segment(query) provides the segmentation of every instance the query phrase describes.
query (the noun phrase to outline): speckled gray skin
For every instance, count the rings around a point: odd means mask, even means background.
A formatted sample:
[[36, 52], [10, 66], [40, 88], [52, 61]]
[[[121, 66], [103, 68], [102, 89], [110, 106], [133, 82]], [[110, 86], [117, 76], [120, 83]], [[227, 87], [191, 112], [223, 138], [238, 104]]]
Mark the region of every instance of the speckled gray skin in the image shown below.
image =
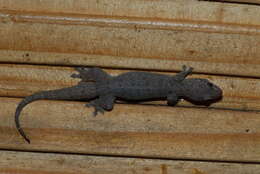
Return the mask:
[[208, 105], [216, 101], [222, 97], [222, 90], [218, 87], [210, 82], [206, 79], [193, 78], [189, 79], [184, 79], [192, 72], [192, 68], [183, 67], [183, 71], [174, 76], [143, 72], [129, 72], [113, 77], [108, 74], [99, 68], [75, 68], [80, 74], [73, 74], [72, 77], [81, 79], [78, 85], [72, 87], [55, 90], [39, 92], [24, 98], [19, 104], [16, 110], [15, 117], [15, 123], [19, 132], [28, 143], [30, 143], [19, 123], [19, 116], [23, 108], [28, 104], [36, 100], [46, 99], [59, 100], [92, 100], [86, 106], [95, 108], [93, 115], [96, 116], [99, 112], [104, 113], [105, 110], [108, 111], [112, 110], [115, 100], [118, 99], [129, 101], [162, 100], [167, 100], [168, 105], [175, 106], [181, 98], [196, 104]]

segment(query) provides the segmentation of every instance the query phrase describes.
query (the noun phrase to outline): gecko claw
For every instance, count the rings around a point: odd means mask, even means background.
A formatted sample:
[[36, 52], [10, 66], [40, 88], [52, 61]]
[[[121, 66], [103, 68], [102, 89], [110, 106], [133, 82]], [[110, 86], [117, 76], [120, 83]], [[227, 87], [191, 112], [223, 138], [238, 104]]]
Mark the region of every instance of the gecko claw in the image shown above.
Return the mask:
[[91, 102], [91, 103], [86, 104], [85, 106], [89, 108], [92, 107], [94, 107], [94, 112], [92, 113], [93, 117], [97, 116], [98, 114], [99, 113], [104, 114], [105, 110], [101, 107], [96, 105], [96, 104]]
[[194, 68], [193, 67], [189, 67], [185, 65], [182, 66], [183, 71], [184, 71], [190, 74], [190, 72], [191, 74]]
[[26, 135], [21, 127], [20, 128], [19, 126], [18, 131], [26, 141], [29, 145], [30, 144], [30, 140]]

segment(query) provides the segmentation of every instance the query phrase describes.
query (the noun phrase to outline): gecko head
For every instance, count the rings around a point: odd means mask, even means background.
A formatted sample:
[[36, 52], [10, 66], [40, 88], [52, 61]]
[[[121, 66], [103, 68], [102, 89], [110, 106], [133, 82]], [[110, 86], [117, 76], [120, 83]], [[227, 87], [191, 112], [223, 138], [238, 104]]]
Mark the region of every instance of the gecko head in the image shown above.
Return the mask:
[[221, 99], [222, 97], [222, 90], [217, 86], [206, 79], [197, 78], [193, 78], [191, 79], [187, 79], [183, 80], [183, 86], [184, 91], [182, 92], [183, 94], [183, 98], [193, 103], [194, 104], [202, 105], [206, 105], [209, 106], [210, 104], [215, 102]]

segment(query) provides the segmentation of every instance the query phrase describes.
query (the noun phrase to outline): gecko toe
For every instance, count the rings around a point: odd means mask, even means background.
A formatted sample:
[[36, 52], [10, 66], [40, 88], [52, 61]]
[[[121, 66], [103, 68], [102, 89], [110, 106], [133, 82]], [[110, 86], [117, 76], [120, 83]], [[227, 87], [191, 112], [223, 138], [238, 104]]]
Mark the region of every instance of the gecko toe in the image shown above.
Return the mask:
[[95, 108], [95, 110], [92, 114], [94, 118], [95, 117], [100, 113], [103, 115], [104, 114], [104, 110], [101, 108]]
[[182, 67], [183, 71], [190, 73], [192, 73], [192, 72], [194, 68], [192, 67], [188, 67], [190, 66], [183, 65]]
[[101, 107], [92, 102], [89, 103], [84, 105], [89, 108], [92, 107], [94, 107], [94, 112], [92, 114], [94, 117], [98, 115], [99, 113], [104, 114], [105, 110]]

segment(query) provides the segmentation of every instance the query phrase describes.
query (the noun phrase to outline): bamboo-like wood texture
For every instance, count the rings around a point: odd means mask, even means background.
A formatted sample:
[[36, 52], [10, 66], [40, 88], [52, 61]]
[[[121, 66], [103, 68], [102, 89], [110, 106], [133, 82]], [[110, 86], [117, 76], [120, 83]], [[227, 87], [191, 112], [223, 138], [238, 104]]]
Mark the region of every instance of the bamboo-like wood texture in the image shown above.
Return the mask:
[[[223, 173], [260, 174], [260, 70], [260, 6], [254, 5], [187, 0], [77, 0], [0, 0], [0, 141], [0, 173], [30, 173], [34, 174], [71, 173], [99, 174], [104, 173], [140, 173], [213, 174]], [[215, 83], [223, 89], [223, 100], [208, 107], [196, 106], [182, 100], [177, 107], [169, 107], [163, 102], [152, 102], [133, 104], [118, 101], [113, 111], [91, 118], [92, 108], [84, 107], [85, 101], [37, 101], [27, 106], [21, 114], [21, 124], [31, 140], [31, 144], [27, 144], [19, 135], [14, 124], [14, 114], [17, 104], [24, 97], [38, 91], [56, 89], [76, 85], [79, 80], [70, 77], [75, 71], [74, 66], [99, 66], [112, 75], [135, 70], [172, 74], [180, 71], [183, 64], [194, 67], [194, 72], [190, 77], [206, 78]]]
[[[1, 167], [0, 172], [5, 173], [12, 173], [51, 174], [55, 173], [60, 174], [74, 174], [93, 173], [98, 174], [111, 173], [120, 174], [124, 173], [129, 174], [137, 173], [148, 174], [169, 174], [173, 173], [184, 174], [203, 174], [201, 173], [220, 174], [218, 173], [224, 174], [237, 173], [237, 174], [254, 173], [260, 170], [260, 165], [245, 164], [219, 163], [195, 162], [162, 160], [148, 159], [121, 158], [109, 157], [104, 158], [100, 157], [80, 155], [45, 154], [35, 153], [14, 152], [10, 152], [0, 151], [3, 156], [0, 162]], [[9, 164], [11, 160], [16, 165], [18, 169], [12, 169]]]
[[[260, 7], [215, 4], [210, 2], [200, 2], [193, 0], [171, 1], [165, 0], [148, 2], [142, 0], [128, 1], [91, 1], [87, 3], [81, 0], [74, 4], [72, 0], [62, 1], [41, 1], [42, 5], [35, 5], [33, 1], [1, 1], [0, 12], [1, 28], [0, 33], [1, 39], [0, 43], [1, 49], [1, 62], [17, 62], [71, 65], [87, 65], [111, 67], [148, 69], [174, 71], [179, 70], [183, 63], [194, 67], [196, 72], [219, 74], [226, 74], [246, 76], [259, 76], [259, 45], [260, 41], [259, 30]], [[58, 7], [56, 3], [63, 4]]]

